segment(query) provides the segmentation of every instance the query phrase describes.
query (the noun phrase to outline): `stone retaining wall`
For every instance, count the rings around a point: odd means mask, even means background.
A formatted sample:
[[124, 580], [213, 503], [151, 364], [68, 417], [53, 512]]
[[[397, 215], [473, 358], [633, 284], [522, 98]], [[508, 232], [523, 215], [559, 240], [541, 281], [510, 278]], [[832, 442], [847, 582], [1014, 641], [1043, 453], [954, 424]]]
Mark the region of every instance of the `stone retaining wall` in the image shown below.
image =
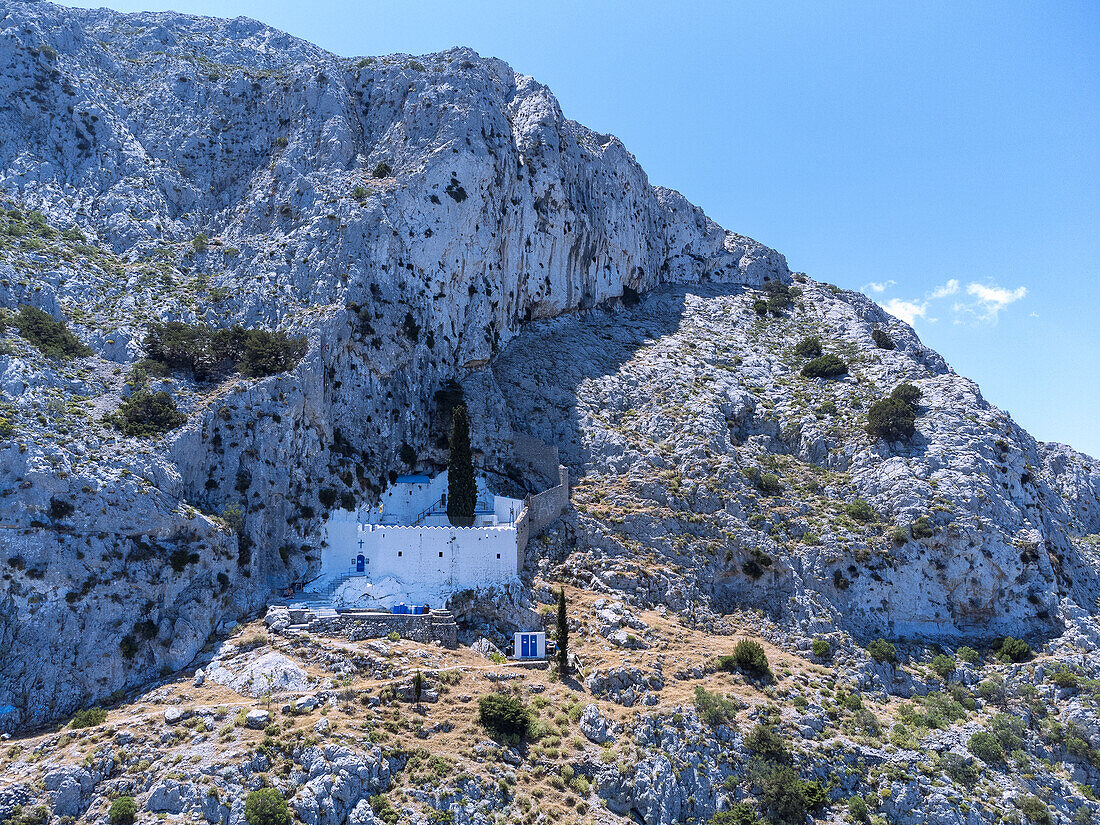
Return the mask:
[[457, 625], [451, 612], [447, 610], [433, 610], [427, 615], [411, 615], [365, 612], [346, 612], [321, 617], [311, 613], [303, 628], [310, 632], [343, 638], [354, 641], [387, 637], [391, 632], [397, 632], [402, 638], [422, 643], [438, 641], [446, 648], [454, 650], [458, 646]]

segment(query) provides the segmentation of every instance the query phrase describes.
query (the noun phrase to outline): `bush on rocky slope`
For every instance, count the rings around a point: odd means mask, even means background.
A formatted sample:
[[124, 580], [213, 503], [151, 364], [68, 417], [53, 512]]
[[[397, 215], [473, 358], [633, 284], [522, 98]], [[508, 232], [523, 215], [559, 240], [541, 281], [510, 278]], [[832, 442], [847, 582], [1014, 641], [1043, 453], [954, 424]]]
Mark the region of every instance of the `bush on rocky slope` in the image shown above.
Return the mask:
[[848, 366], [844, 361], [834, 354], [829, 353], [813, 359], [802, 368], [801, 373], [805, 378], [834, 378], [848, 373]]
[[872, 437], [890, 442], [907, 440], [915, 434], [915, 415], [911, 407], [903, 401], [893, 396], [874, 402], [868, 413], [867, 431]]
[[188, 324], [173, 321], [150, 325], [144, 344], [149, 362], [161, 364], [168, 370], [188, 373], [198, 380], [205, 380], [220, 371], [236, 371], [250, 377], [264, 377], [287, 371], [296, 365], [306, 352], [306, 338], [294, 337], [280, 331], [273, 332], [236, 326], [226, 329], [215, 329], [203, 324]]
[[109, 822], [113, 825], [132, 825], [135, 819], [138, 810], [136, 802], [132, 796], [119, 796], [111, 803], [108, 814]]
[[808, 336], [801, 339], [794, 347], [794, 353], [797, 357], [804, 358], [816, 358], [822, 356], [822, 344], [820, 338], [816, 336]]
[[875, 344], [879, 349], [890, 350], [895, 349], [895, 343], [885, 331], [879, 328], [875, 328], [872, 332], [872, 338]]
[[245, 815], [248, 825], [290, 825], [291, 817], [287, 803], [283, 796], [276, 788], [266, 787], [250, 792], [245, 802]]
[[14, 324], [18, 329], [21, 336], [50, 358], [66, 359], [91, 355], [93, 351], [75, 336], [68, 328], [64, 322], [55, 319], [48, 313], [30, 305], [22, 305], [19, 312], [14, 319]]
[[497, 693], [480, 697], [478, 720], [491, 734], [508, 741], [520, 741], [530, 733], [532, 721], [531, 716], [526, 706], [516, 698]]
[[186, 415], [178, 411], [174, 400], [167, 392], [161, 391], [153, 393], [143, 390], [135, 393], [122, 402], [117, 413], [113, 418], [114, 425], [126, 435], [136, 437], [148, 437], [160, 435], [182, 425], [187, 419]]

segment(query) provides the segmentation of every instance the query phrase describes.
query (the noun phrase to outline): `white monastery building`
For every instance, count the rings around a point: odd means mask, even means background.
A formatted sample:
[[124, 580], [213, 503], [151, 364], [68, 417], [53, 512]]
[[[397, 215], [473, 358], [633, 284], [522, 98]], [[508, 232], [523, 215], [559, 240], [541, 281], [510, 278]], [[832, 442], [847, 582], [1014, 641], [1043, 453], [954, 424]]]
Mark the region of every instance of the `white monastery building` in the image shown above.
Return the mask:
[[524, 500], [492, 494], [483, 476], [477, 479], [478, 493], [473, 527], [453, 527], [446, 515], [447, 471], [436, 476], [414, 475], [399, 477], [382, 495], [378, 505], [360, 507], [356, 512], [334, 511], [327, 523], [327, 546], [322, 548], [322, 575], [306, 589], [331, 593], [336, 604], [389, 606], [402, 601], [440, 605], [451, 593], [510, 581], [518, 576], [527, 539], [526, 508]]

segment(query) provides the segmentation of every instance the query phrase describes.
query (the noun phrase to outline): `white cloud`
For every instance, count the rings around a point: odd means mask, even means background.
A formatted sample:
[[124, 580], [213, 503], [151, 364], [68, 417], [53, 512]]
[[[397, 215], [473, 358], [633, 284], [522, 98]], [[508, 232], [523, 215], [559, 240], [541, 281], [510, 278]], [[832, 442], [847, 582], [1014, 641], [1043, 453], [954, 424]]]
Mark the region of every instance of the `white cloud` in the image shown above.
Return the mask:
[[966, 287], [966, 294], [976, 299], [968, 303], [955, 303], [954, 310], [957, 316], [956, 321], [975, 320], [990, 323], [996, 323], [1001, 310], [1027, 296], [1029, 290], [1023, 286], [1013, 289], [973, 282]]
[[908, 301], [896, 298], [891, 298], [882, 305], [889, 313], [911, 325], [912, 325], [917, 318], [922, 318], [926, 317], [928, 306], [927, 302], [918, 303], [913, 301]]
[[[958, 279], [952, 278], [928, 292], [920, 299], [891, 298], [882, 305], [890, 313], [911, 325], [918, 319], [928, 323], [935, 323], [938, 319], [928, 314], [935, 302], [965, 292], [972, 300], [956, 299], [951, 306], [955, 324], [974, 323], [996, 323], [1001, 310], [1029, 295], [1028, 289], [1023, 286], [1011, 289], [992, 284], [971, 282], [963, 289]], [[866, 286], [876, 292], [876, 287], [894, 283], [886, 281], [882, 284], [871, 283]]]
[[945, 284], [934, 289], [927, 297], [933, 300], [956, 294], [959, 289], [959, 281], [956, 279], [950, 279]]
[[883, 292], [892, 286], [896, 285], [896, 281], [892, 280], [888, 280], [883, 282], [869, 282], [860, 290], [863, 291], [870, 290], [876, 293], [881, 293]]

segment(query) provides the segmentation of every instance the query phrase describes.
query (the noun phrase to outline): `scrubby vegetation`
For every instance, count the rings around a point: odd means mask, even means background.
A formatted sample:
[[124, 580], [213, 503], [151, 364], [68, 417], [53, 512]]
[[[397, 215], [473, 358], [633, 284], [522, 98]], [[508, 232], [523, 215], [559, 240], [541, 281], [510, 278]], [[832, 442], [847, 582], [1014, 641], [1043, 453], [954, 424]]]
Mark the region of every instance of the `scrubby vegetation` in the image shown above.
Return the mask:
[[117, 429], [131, 437], [148, 437], [160, 435], [178, 427], [186, 422], [187, 416], [177, 409], [174, 399], [165, 390], [152, 393], [141, 389], [122, 402], [117, 412], [111, 419]]
[[264, 377], [286, 371], [294, 367], [306, 353], [306, 339], [279, 332], [244, 328], [237, 326], [218, 330], [202, 324], [193, 325], [175, 321], [151, 324], [144, 342], [148, 362], [161, 365], [165, 370], [189, 374], [197, 380], [205, 380], [219, 373], [237, 372], [250, 377]]
[[14, 317], [13, 322], [21, 336], [50, 358], [66, 359], [91, 355], [93, 351], [75, 336], [63, 321], [56, 320], [48, 313], [38, 308], [27, 305], [22, 305], [18, 314]]
[[821, 341], [817, 336], [808, 336], [801, 339], [794, 347], [794, 353], [797, 357], [814, 359], [821, 356], [823, 351]]
[[848, 373], [848, 366], [844, 361], [834, 354], [829, 353], [813, 359], [802, 368], [801, 373], [804, 377], [813, 378], [834, 378]]
[[70, 727], [75, 728], [84, 728], [91, 727], [102, 724], [107, 719], [107, 711], [99, 707], [93, 707], [80, 710], [73, 717], [70, 723]]
[[992, 648], [997, 657], [1003, 662], [1021, 662], [1031, 658], [1031, 652], [1029, 644], [1023, 640], [1014, 638], [1010, 636], [1006, 636], [995, 643]]
[[113, 825], [132, 825], [135, 819], [138, 810], [136, 802], [132, 796], [120, 796], [113, 800], [110, 806], [108, 814], [109, 822]]
[[264, 787], [249, 793], [245, 802], [245, 819], [249, 825], [291, 825], [291, 815], [286, 801], [282, 794], [274, 787]]
[[890, 350], [895, 349], [895, 344], [890, 335], [880, 328], [875, 328], [872, 332], [872, 338], [875, 344], [879, 349]]
[[915, 433], [915, 423], [921, 391], [912, 384], [904, 383], [897, 386], [888, 398], [877, 400], [871, 407], [868, 413], [867, 431], [872, 437], [888, 441], [909, 440]]
[[895, 646], [885, 640], [880, 638], [873, 641], [868, 645], [868, 652], [876, 661], [885, 663], [896, 664], [898, 660], [897, 653]]
[[763, 646], [758, 642], [748, 639], [741, 639], [737, 643], [732, 654], [721, 656], [717, 659], [716, 665], [719, 669], [728, 671], [739, 670], [754, 677], [763, 678], [770, 675], [770, 666]]
[[481, 696], [478, 703], [479, 709], [478, 721], [493, 735], [507, 741], [520, 741], [529, 734], [532, 724], [530, 712], [522, 702], [514, 697], [498, 693]]
[[714, 692], [710, 692], [700, 685], [695, 687], [694, 696], [694, 703], [700, 719], [708, 725], [715, 726], [722, 724], [729, 725], [733, 724], [739, 705], [735, 699]]

